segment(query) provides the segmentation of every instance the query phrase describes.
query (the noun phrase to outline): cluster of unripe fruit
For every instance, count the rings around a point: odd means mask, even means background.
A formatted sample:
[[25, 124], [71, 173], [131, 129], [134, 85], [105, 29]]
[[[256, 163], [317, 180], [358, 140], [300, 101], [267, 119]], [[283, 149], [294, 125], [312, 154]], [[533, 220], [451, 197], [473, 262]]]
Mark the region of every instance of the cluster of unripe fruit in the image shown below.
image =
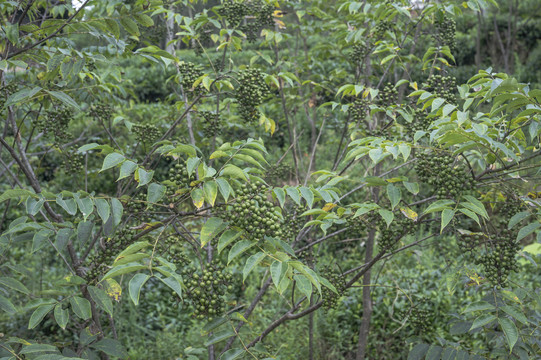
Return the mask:
[[271, 4], [267, 4], [262, 1], [241, 2], [229, 1], [223, 4], [221, 11], [221, 15], [225, 17], [231, 27], [236, 28], [236, 27], [247, 36], [247, 40], [251, 42], [256, 41], [262, 29], [274, 25], [274, 15], [275, 7]]
[[110, 105], [100, 102], [96, 104], [91, 106], [90, 109], [90, 114], [95, 120], [99, 122], [106, 123], [110, 121], [112, 117], [113, 113], [113, 109]]
[[190, 184], [197, 179], [194, 174], [189, 174], [185, 162], [180, 162], [169, 168], [168, 179], [175, 187], [180, 188], [189, 188], [193, 185]]
[[388, 106], [392, 104], [396, 104], [398, 101], [398, 92], [396, 88], [392, 83], [388, 82], [383, 89], [379, 92], [378, 97], [378, 104], [381, 106]]
[[343, 294], [346, 289], [346, 282], [344, 277], [338, 271], [334, 270], [329, 267], [327, 267], [322, 270], [322, 276], [330, 282], [337, 290], [338, 294], [334, 292], [330, 289], [325, 286], [322, 287], [322, 294], [323, 308], [328, 311], [337, 307], [339, 299]]
[[8, 98], [17, 91], [17, 85], [14, 83], [10, 83], [0, 88], [0, 110], [1, 112]]
[[203, 125], [203, 132], [206, 138], [212, 138], [217, 135], [221, 134], [221, 120], [219, 114], [213, 112], [207, 111], [199, 111], [199, 114], [201, 117]]
[[64, 143], [68, 140], [69, 136], [68, 129], [69, 123], [72, 118], [72, 112], [67, 108], [63, 106], [57, 106], [45, 112], [44, 116], [37, 117], [32, 121], [37, 131], [41, 132], [45, 135], [52, 136], [56, 145]]
[[456, 78], [451, 76], [444, 76], [437, 74], [430, 76], [427, 80], [426, 85], [426, 89], [436, 95], [437, 97], [445, 99], [448, 102], [452, 104], [456, 104], [457, 100], [456, 93], [456, 87], [457, 85]]
[[438, 199], [452, 198], [456, 198], [460, 195], [472, 189], [474, 184], [474, 179], [464, 166], [458, 165], [454, 167], [455, 158], [448, 154], [441, 152], [433, 152], [431, 153], [421, 153], [418, 157], [415, 169], [420, 180], [425, 183], [432, 185], [435, 189]]
[[275, 212], [273, 203], [267, 200], [265, 192], [265, 185], [261, 182], [256, 182], [251, 184], [243, 184], [240, 188], [236, 190], [236, 202], [231, 205], [231, 224], [244, 230], [252, 241], [263, 241], [265, 236], [283, 238], [283, 232], [280, 218]]
[[132, 126], [132, 130], [136, 136], [136, 140], [142, 144], [152, 144], [157, 141], [160, 137], [160, 132], [158, 128], [154, 125], [150, 124], [136, 124]]
[[445, 14], [439, 19], [436, 22], [436, 28], [437, 32], [433, 35], [437, 42], [438, 41], [441, 46], [448, 46], [451, 51], [455, 51], [457, 46], [456, 41], [456, 23], [454, 19]]
[[204, 93], [205, 89], [200, 82], [196, 87], [194, 84], [203, 74], [202, 70], [194, 64], [190, 62], [181, 62], [178, 66], [178, 71], [181, 78], [180, 82], [184, 91], [187, 92], [192, 92], [197, 95]]
[[239, 104], [239, 109], [242, 119], [247, 123], [257, 123], [260, 116], [258, 107], [262, 102], [265, 97], [269, 95], [269, 90], [262, 73], [258, 69], [252, 68], [248, 68], [240, 71], [238, 78], [239, 85], [236, 92], [236, 98]]
[[186, 286], [185, 297], [189, 299], [194, 309], [193, 314], [197, 319], [211, 319], [224, 313], [226, 306], [224, 295], [233, 290], [232, 281], [232, 275], [225, 271], [225, 267], [217, 260], [213, 260], [200, 275], [188, 266], [181, 271]]

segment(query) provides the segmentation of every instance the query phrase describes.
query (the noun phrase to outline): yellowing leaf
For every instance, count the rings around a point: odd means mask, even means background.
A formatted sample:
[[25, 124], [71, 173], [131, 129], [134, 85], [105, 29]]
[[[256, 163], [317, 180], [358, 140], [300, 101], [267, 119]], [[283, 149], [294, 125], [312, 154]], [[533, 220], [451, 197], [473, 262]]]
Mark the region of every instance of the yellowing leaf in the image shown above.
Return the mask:
[[104, 289], [109, 296], [116, 301], [119, 302], [121, 297], [122, 292], [122, 288], [121, 287], [116, 280], [115, 280], [111, 278], [107, 278], [103, 284], [104, 285]]
[[410, 208], [400, 208], [401, 211], [403, 215], [410, 219], [417, 222], [418, 214]]
[[281, 10], [276, 10], [273, 12], [273, 16], [276, 17], [283, 17], [285, 13], [286, 12], [284, 12]]
[[332, 203], [326, 203], [326, 205], [321, 209], [327, 212], [337, 206], [336, 204]]
[[363, 91], [362, 97], [364, 98], [368, 97], [369, 93], [370, 95], [370, 90], [371, 89], [367, 88]]
[[418, 90], [418, 86], [417, 82], [414, 82], [409, 85], [411, 86], [416, 90]]

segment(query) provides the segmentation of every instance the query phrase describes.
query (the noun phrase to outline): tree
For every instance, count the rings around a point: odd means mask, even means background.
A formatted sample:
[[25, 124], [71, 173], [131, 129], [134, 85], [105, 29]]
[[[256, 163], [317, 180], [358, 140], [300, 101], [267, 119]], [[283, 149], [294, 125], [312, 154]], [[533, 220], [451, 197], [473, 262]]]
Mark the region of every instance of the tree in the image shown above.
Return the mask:
[[[539, 294], [524, 277], [513, 278], [523, 247], [539, 239], [541, 225], [537, 190], [541, 93], [505, 74], [482, 69], [462, 85], [452, 75], [456, 48], [454, 16], [489, 5], [482, 1], [410, 3], [403, 1], [224, 2], [220, 4], [146, 1], [108, 2], [87, 0], [74, 7], [67, 4], [31, 1], [0, 4], [3, 22], [0, 65], [4, 124], [0, 145], [3, 184], [0, 247], [0, 307], [6, 314], [24, 319], [27, 330], [5, 329], [15, 335], [0, 343], [7, 358], [129, 358], [118, 329], [129, 318], [123, 310], [129, 300], [136, 306], [158, 289], [167, 288], [172, 297], [167, 310], [202, 331], [208, 359], [265, 358], [273, 354], [261, 344], [286, 324], [308, 319], [306, 358], [317, 358], [314, 313], [331, 314], [344, 294], [360, 292], [362, 297], [355, 358], [370, 358], [374, 316], [386, 316], [374, 294], [381, 284], [399, 292], [404, 305], [387, 304], [397, 332], [407, 325], [417, 337], [409, 340], [408, 358], [528, 358], [539, 352]], [[478, 288], [480, 298], [468, 297], [443, 337], [437, 337], [427, 324], [436, 316], [430, 300], [398, 286], [377, 283], [390, 261], [404, 253], [441, 246], [450, 249], [443, 278], [450, 297], [465, 283]], [[169, 40], [174, 27], [180, 31], [165, 44], [144, 34], [165, 21]], [[472, 333], [477, 342], [454, 341], [453, 335]], [[337, 239], [352, 247], [341, 253]], [[203, 355], [186, 348], [183, 357]], [[193, 50], [175, 53], [182, 43]], [[140, 89], [154, 87], [152, 97]], [[272, 317], [264, 312], [272, 300]], [[29, 260], [30, 274], [20, 269]], [[73, 343], [58, 345], [59, 338]]]

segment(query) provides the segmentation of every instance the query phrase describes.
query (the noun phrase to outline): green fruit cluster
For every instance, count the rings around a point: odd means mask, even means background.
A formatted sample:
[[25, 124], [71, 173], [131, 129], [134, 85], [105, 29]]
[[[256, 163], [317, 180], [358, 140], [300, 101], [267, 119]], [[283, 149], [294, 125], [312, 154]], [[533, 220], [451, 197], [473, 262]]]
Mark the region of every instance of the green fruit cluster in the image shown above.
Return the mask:
[[63, 150], [63, 152], [65, 159], [63, 163], [64, 167], [67, 172], [80, 172], [83, 168], [83, 155], [77, 152], [77, 148], [73, 146]]
[[203, 132], [206, 138], [212, 138], [217, 135], [221, 134], [222, 127], [221, 120], [219, 114], [208, 111], [200, 111], [199, 114], [201, 117], [203, 125]]
[[339, 299], [343, 294], [346, 289], [346, 283], [345, 279], [338, 271], [334, 270], [329, 267], [327, 267], [322, 270], [322, 274], [324, 278], [328, 280], [337, 290], [338, 294], [333, 291], [325, 286], [321, 286], [322, 294], [323, 308], [327, 311], [336, 308], [338, 304]]
[[285, 220], [283, 226], [282, 234], [283, 239], [291, 240], [295, 240], [305, 222], [301, 214], [308, 209], [304, 206], [300, 206], [296, 205], [289, 211], [288, 211], [284, 217]]
[[351, 117], [352, 123], [359, 124], [365, 124], [365, 120], [369, 107], [370, 102], [365, 98], [360, 99], [356, 99], [351, 103], [349, 105], [348, 111]]
[[175, 184], [173, 185], [178, 188], [190, 188], [192, 182], [196, 180], [195, 174], [189, 174], [185, 162], [177, 163], [169, 169], [168, 180]]
[[460, 249], [467, 252], [471, 255], [475, 255], [472, 252], [487, 241], [487, 236], [483, 233], [475, 232], [477, 233], [469, 233], [461, 234], [457, 238], [457, 242]]
[[425, 298], [423, 298], [413, 307], [409, 316], [408, 321], [411, 327], [418, 333], [426, 333], [430, 331], [432, 322], [432, 312], [427, 308], [428, 300]]
[[44, 116], [34, 118], [33, 123], [37, 130], [47, 136], [52, 136], [54, 140], [54, 143], [58, 145], [66, 142], [69, 138], [68, 128], [70, 120], [72, 119], [72, 113], [70, 109], [62, 106], [58, 106], [50, 110], [46, 111]]
[[427, 132], [432, 124], [432, 118], [430, 118], [426, 112], [421, 109], [415, 109], [413, 113], [413, 118], [412, 122], [406, 125], [407, 132], [410, 137], [413, 137], [417, 131], [423, 131]]
[[256, 182], [248, 185], [244, 183], [240, 188], [236, 190], [236, 202], [231, 205], [231, 213], [230, 217], [233, 225], [243, 229], [252, 241], [263, 241], [265, 236], [282, 238], [283, 234], [282, 227], [279, 216], [275, 212], [273, 203], [267, 200], [264, 190], [264, 184], [260, 182]]
[[223, 4], [222, 10], [221, 8], [220, 14], [225, 17], [227, 21], [231, 27], [237, 27], [248, 14], [250, 8], [243, 2], [228, 1]]
[[190, 262], [189, 258], [184, 251], [182, 245], [182, 238], [176, 234], [172, 234], [159, 243], [160, 247], [160, 251], [166, 260], [174, 264], [179, 268], [187, 266]]
[[152, 222], [152, 210], [153, 206], [148, 203], [145, 192], [140, 191], [132, 196], [124, 205], [124, 209], [125, 209], [127, 213], [136, 218], [141, 222], [145, 222], [148, 223]]
[[184, 293], [186, 298], [190, 300], [194, 309], [193, 315], [198, 319], [211, 319], [224, 313], [226, 306], [224, 295], [233, 290], [232, 284], [232, 274], [225, 272], [225, 266], [218, 261], [214, 261], [199, 275], [194, 269], [184, 268], [181, 272], [185, 281], [186, 289]]
[[236, 98], [240, 106], [239, 107], [240, 114], [243, 120], [247, 123], [257, 123], [260, 116], [258, 107], [269, 93], [268, 87], [260, 70], [253, 68], [248, 68], [239, 72], [238, 81], [240, 85], [237, 89]]
[[426, 85], [426, 89], [436, 95], [436, 96], [444, 99], [448, 102], [452, 104], [457, 104], [456, 89], [457, 84], [456, 82], [456, 78], [451, 76], [444, 76], [437, 74], [430, 76], [427, 80]]
[[455, 51], [457, 46], [456, 39], [456, 23], [454, 19], [450, 17], [445, 13], [441, 18], [436, 21], [436, 32], [434, 36], [437, 42], [442, 46], [448, 46], [452, 53]]
[[368, 229], [368, 225], [361, 217], [357, 217], [349, 216], [346, 220], [347, 229], [345, 233], [346, 238], [350, 239], [354, 239], [361, 238], [365, 235]]
[[349, 59], [354, 63], [359, 63], [363, 61], [369, 53], [369, 49], [367, 45], [363, 43], [357, 43], [352, 46], [351, 54], [350, 52]]
[[518, 213], [522, 211], [523, 207], [523, 202], [519, 199], [517, 195], [509, 192], [506, 196], [506, 201], [503, 202], [500, 207], [499, 212], [505, 218], [509, 219]]
[[266, 172], [265, 180], [271, 184], [277, 185], [282, 184], [286, 181], [288, 181], [294, 172], [294, 169], [287, 163], [282, 162], [276, 165], [272, 165]]
[[97, 280], [106, 273], [109, 269], [108, 263], [110, 263], [112, 258], [133, 243], [133, 238], [136, 234], [136, 231], [128, 228], [125, 228], [118, 231], [110, 238], [106, 240], [98, 247], [96, 252], [88, 258], [89, 265], [86, 274], [87, 283], [91, 283]]
[[17, 91], [17, 86], [15, 83], [11, 83], [1, 87], [0, 88], [0, 110], [1, 112], [8, 98]]
[[485, 245], [485, 253], [478, 257], [476, 262], [483, 267], [483, 273], [490, 283], [494, 286], [505, 286], [510, 272], [518, 270], [517, 262], [515, 257], [520, 248], [519, 243], [515, 241], [516, 237], [516, 233], [507, 229], [504, 221], [499, 232], [491, 235]]
[[181, 77], [181, 84], [185, 92], [191, 91], [196, 95], [203, 93], [205, 89], [200, 82], [198, 86], [194, 87], [194, 83], [203, 75], [203, 71], [198, 67], [194, 64], [190, 62], [181, 62], [178, 66], [178, 71]]
[[402, 219], [393, 221], [388, 228], [386, 224], [383, 220], [379, 220], [378, 225], [379, 230], [380, 228], [380, 236], [378, 242], [379, 246], [381, 250], [387, 252], [392, 251], [396, 248], [398, 243], [401, 238], [410, 233], [414, 230], [415, 224], [412, 220], [406, 218]]
[[252, 42], [256, 41], [261, 32], [262, 28], [274, 26], [274, 15], [275, 7], [271, 4], [267, 4], [262, 1], [240, 2], [228, 1], [222, 6], [221, 15], [225, 17], [231, 27], [238, 27], [239, 30], [246, 34], [248, 42]]
[[415, 169], [420, 180], [433, 186], [436, 192], [438, 199], [452, 198], [456, 198], [460, 195], [473, 189], [474, 181], [471, 175], [466, 169], [466, 167], [461, 165], [453, 166], [455, 158], [443, 152], [437, 152], [433, 153], [421, 153], [418, 158]]
[[379, 92], [378, 97], [378, 105], [383, 106], [388, 106], [392, 104], [396, 104], [398, 101], [398, 91], [394, 85], [390, 83], [387, 83], [383, 89]]
[[382, 38], [385, 36], [386, 32], [392, 30], [394, 25], [392, 22], [384, 20], [377, 22], [375, 27], [374, 28], [374, 36], [377, 38]]
[[90, 108], [90, 114], [96, 121], [106, 123], [110, 121], [112, 117], [113, 113], [113, 109], [110, 105], [100, 102], [99, 101], [96, 105], [92, 105]]
[[161, 135], [159, 129], [155, 125], [149, 124], [136, 124], [132, 126], [132, 130], [136, 136], [136, 140], [142, 144], [152, 144], [159, 139]]

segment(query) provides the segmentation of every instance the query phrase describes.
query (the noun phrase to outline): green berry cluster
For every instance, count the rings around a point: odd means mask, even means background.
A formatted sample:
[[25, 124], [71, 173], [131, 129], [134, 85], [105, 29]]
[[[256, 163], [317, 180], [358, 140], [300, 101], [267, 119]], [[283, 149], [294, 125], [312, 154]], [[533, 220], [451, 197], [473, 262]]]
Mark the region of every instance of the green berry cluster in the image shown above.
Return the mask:
[[276, 185], [283, 184], [284, 182], [289, 180], [294, 171], [294, 169], [287, 163], [282, 162], [276, 165], [272, 165], [266, 172], [265, 180], [270, 183]]
[[359, 124], [363, 124], [367, 114], [368, 109], [369, 111], [369, 106], [370, 102], [365, 98], [360, 99], [356, 99], [351, 103], [349, 105], [348, 111], [351, 117], [352, 123]]
[[398, 92], [396, 88], [393, 84], [389, 83], [387, 83], [383, 89], [379, 92], [378, 97], [378, 104], [381, 106], [388, 106], [392, 104], [396, 104], [398, 101]]
[[259, 119], [259, 112], [258, 107], [262, 102], [264, 98], [268, 95], [269, 91], [268, 87], [260, 70], [253, 68], [247, 68], [247, 69], [240, 71], [238, 81], [240, 85], [237, 89], [236, 99], [239, 103], [241, 116], [246, 123], [256, 123]]
[[131, 130], [135, 133], [137, 141], [143, 144], [152, 144], [157, 141], [160, 137], [160, 132], [158, 128], [154, 125], [150, 124], [134, 124]]
[[499, 233], [491, 235], [485, 245], [485, 253], [478, 257], [476, 262], [483, 267], [483, 273], [493, 286], [505, 286], [510, 272], [518, 270], [517, 262], [515, 257], [520, 248], [519, 242], [515, 241], [516, 237], [516, 233], [507, 229], [504, 221]]
[[426, 112], [421, 109], [415, 109], [413, 113], [413, 118], [412, 122], [406, 125], [407, 132], [410, 137], [413, 137], [417, 131], [423, 131], [427, 132], [432, 124], [432, 118], [430, 118]]
[[451, 76], [444, 76], [437, 74], [430, 76], [427, 80], [426, 85], [426, 89], [436, 95], [436, 96], [444, 99], [448, 102], [452, 104], [457, 104], [456, 89], [456, 78]]
[[96, 253], [88, 257], [89, 266], [85, 276], [88, 283], [94, 282], [107, 272], [109, 269], [109, 261], [120, 252], [133, 243], [133, 238], [136, 234], [136, 231], [128, 228], [125, 228], [118, 231], [110, 238], [104, 241], [97, 249]]
[[506, 199], [501, 205], [499, 211], [504, 217], [509, 219], [518, 213], [522, 211], [523, 203], [515, 194], [511, 193], [506, 194]]
[[192, 39], [191, 44], [196, 54], [196, 55], [201, 56], [203, 53], [204, 48], [210, 44], [211, 40], [211, 38], [212, 30], [208, 24], [206, 24], [197, 29], [196, 32], [198, 37], [197, 41], [196, 39]]
[[243, 32], [246, 36], [247, 41], [251, 43], [256, 42], [258, 38], [260, 30], [261, 30], [260, 26], [256, 23], [250, 22], [251, 23], [244, 24], [239, 26], [238, 29]]
[[223, 4], [222, 10], [221, 8], [220, 14], [225, 17], [227, 21], [231, 27], [237, 27], [248, 14], [250, 8], [243, 2], [228, 1]]
[[68, 129], [69, 123], [72, 118], [72, 114], [71, 110], [63, 106], [59, 106], [45, 112], [44, 116], [35, 118], [33, 123], [38, 131], [50, 136], [53, 136], [55, 144], [61, 144], [66, 142], [69, 137]]
[[378, 223], [378, 227], [380, 230], [380, 236], [378, 241], [381, 251], [391, 251], [395, 249], [400, 239], [414, 230], [415, 223], [409, 219], [406, 218], [402, 219], [393, 221], [388, 228], [386, 224], [381, 218]]
[[369, 49], [367, 45], [363, 43], [357, 43], [353, 45], [351, 52], [349, 56], [350, 60], [354, 63], [359, 63], [363, 61], [369, 53]]
[[461, 165], [453, 166], [455, 158], [443, 152], [437, 152], [433, 153], [423, 153], [419, 155], [415, 168], [418, 176], [421, 181], [434, 186], [438, 199], [452, 198], [456, 198], [463, 193], [473, 189], [474, 181], [471, 175], [466, 169], [466, 167]]
[[226, 272], [224, 265], [218, 261], [214, 261], [199, 275], [194, 269], [184, 268], [181, 272], [185, 280], [186, 289], [184, 293], [186, 298], [190, 300], [194, 309], [193, 315], [198, 319], [213, 318], [224, 313], [226, 306], [224, 295], [233, 290], [232, 281], [232, 275]]
[[392, 22], [384, 20], [377, 22], [376, 26], [374, 28], [374, 34], [376, 38], [382, 38], [385, 36], [386, 32], [392, 30], [394, 25]]
[[148, 202], [146, 196], [144, 192], [140, 191], [132, 196], [124, 205], [124, 208], [128, 214], [135, 217], [142, 222], [152, 222], [152, 216], [151, 214], [152, 210], [152, 206]]
[[197, 95], [204, 93], [205, 89], [200, 82], [194, 89], [194, 84], [198, 78], [199, 78], [203, 75], [203, 71], [198, 67], [194, 64], [190, 62], [181, 62], [178, 66], [178, 71], [181, 77], [181, 84], [185, 92], [190, 91]]
[[160, 250], [166, 260], [173, 263], [179, 268], [186, 266], [191, 262], [189, 258], [184, 251], [182, 245], [182, 238], [176, 234], [172, 234], [160, 242]]
[[206, 138], [212, 138], [220, 134], [222, 129], [220, 115], [209, 111], [200, 111], [199, 114], [201, 117], [203, 125], [203, 132]]
[[328, 311], [328, 310], [336, 308], [338, 304], [338, 301], [346, 289], [346, 283], [345, 279], [339, 272], [334, 270], [329, 267], [325, 267], [322, 272], [323, 277], [329, 281], [337, 290], [338, 294], [334, 292], [325, 286], [322, 286], [322, 294], [323, 308]]
[[434, 37], [438, 43], [442, 46], [448, 46], [452, 52], [456, 50], [457, 45], [455, 36], [456, 34], [456, 23], [454, 19], [445, 14], [439, 19], [436, 22], [436, 32], [434, 35]]
[[432, 322], [432, 311], [428, 309], [428, 300], [425, 298], [423, 298], [412, 308], [409, 316], [408, 321], [411, 327], [418, 333], [426, 333], [430, 331]]
[[248, 185], [244, 183], [240, 188], [236, 190], [236, 201], [231, 207], [231, 214], [230, 216], [232, 224], [245, 230], [246, 234], [254, 241], [262, 241], [265, 236], [282, 238], [283, 234], [282, 227], [279, 216], [275, 212], [273, 203], [267, 200], [264, 190], [264, 184], [260, 182], [256, 182]]
[[67, 172], [80, 172], [83, 168], [83, 155], [77, 152], [77, 148], [72, 146], [63, 150], [63, 152], [65, 159], [63, 163], [64, 167]]
[[300, 206], [296, 205], [289, 211], [288, 211], [284, 217], [285, 220], [283, 226], [283, 239], [291, 240], [295, 240], [305, 222], [301, 215], [305, 211], [308, 209], [304, 206]]
[[1, 87], [0, 88], [0, 110], [1, 112], [6, 102], [9, 97], [10, 96], [17, 91], [17, 86], [15, 83], [11, 83]]
[[457, 237], [457, 242], [460, 249], [467, 252], [471, 255], [473, 255], [473, 251], [486, 242], [487, 238], [485, 234], [481, 232], [477, 232], [475, 233], [464, 233]]
[[192, 182], [196, 180], [195, 174], [189, 174], [185, 162], [177, 163], [169, 169], [168, 180], [175, 184], [173, 186], [180, 188], [190, 188]]
[[110, 121], [112, 117], [113, 113], [113, 109], [110, 105], [100, 102], [99, 101], [96, 105], [92, 105], [90, 108], [90, 114], [96, 121], [106, 123]]
[[351, 239], [355, 239], [363, 237], [365, 235], [368, 228], [367, 223], [360, 217], [356, 217], [350, 216], [346, 218], [346, 223], [347, 229], [345, 233], [346, 238]]

